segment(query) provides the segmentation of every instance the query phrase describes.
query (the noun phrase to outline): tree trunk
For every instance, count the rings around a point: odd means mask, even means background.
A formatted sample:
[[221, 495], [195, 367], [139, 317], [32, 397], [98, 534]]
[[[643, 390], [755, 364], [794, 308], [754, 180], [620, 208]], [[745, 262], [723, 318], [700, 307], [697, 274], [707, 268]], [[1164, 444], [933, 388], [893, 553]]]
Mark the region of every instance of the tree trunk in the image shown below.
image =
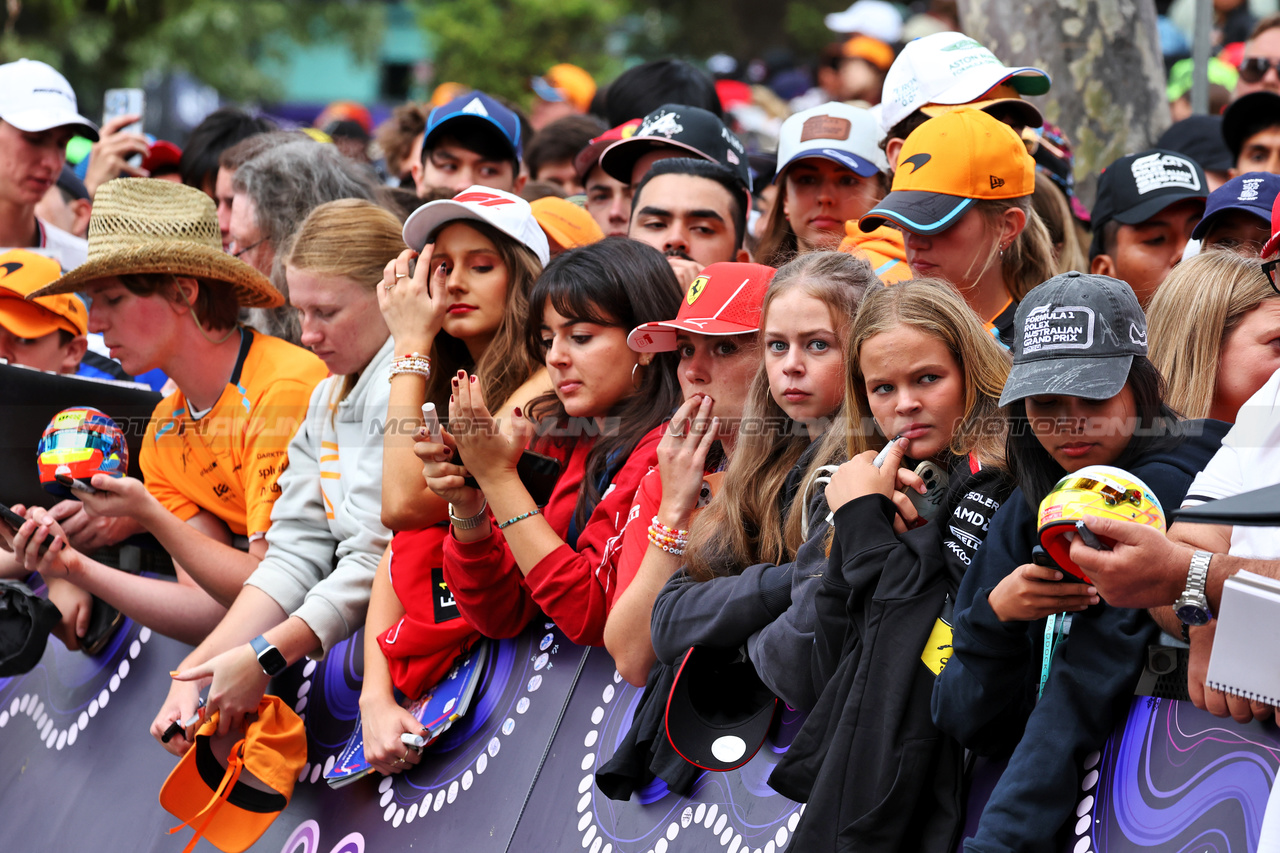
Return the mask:
[[1078, 191], [1085, 203], [1091, 206], [1098, 172], [1118, 157], [1150, 147], [1169, 124], [1163, 64], [1158, 42], [1154, 0], [958, 0], [960, 18], [964, 31], [993, 51], [1007, 65], [1029, 65], [1045, 69], [1054, 80], [1047, 96], [1029, 99], [1037, 103], [1048, 121], [1061, 126], [1073, 144]]

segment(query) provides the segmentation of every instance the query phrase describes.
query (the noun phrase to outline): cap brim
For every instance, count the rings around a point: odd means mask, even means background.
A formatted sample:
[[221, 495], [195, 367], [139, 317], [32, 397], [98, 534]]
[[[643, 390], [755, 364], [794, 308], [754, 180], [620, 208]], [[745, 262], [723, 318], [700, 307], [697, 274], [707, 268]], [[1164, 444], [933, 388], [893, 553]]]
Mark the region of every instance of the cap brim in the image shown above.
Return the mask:
[[795, 153], [784, 163], [778, 164], [773, 181], [776, 183], [780, 174], [790, 165], [802, 159], [817, 158], [826, 159], [852, 171], [862, 177], [870, 177], [877, 174], [882, 170], [876, 164], [853, 153], [835, 148], [824, 147], [803, 150]]
[[1202, 240], [1213, 224], [1217, 222], [1223, 214], [1234, 211], [1244, 212], [1258, 216], [1269, 228], [1271, 217], [1271, 207], [1254, 205], [1241, 202], [1237, 202], [1222, 207], [1203, 217], [1193, 229], [1191, 237], [1196, 240]]
[[1061, 395], [1093, 400], [1109, 399], [1119, 393], [1127, 381], [1133, 355], [1115, 355], [1106, 357], [1045, 358], [1034, 361], [1013, 365], [1000, 398], [1000, 406], [1032, 396], [1045, 395]]
[[59, 318], [52, 312], [34, 303], [26, 302], [20, 295], [0, 291], [0, 326], [6, 329], [17, 337], [29, 339], [39, 338], [63, 329], [74, 335], [84, 334], [84, 331], [74, 331], [69, 320]]
[[1260, 257], [1265, 259], [1275, 253], [1280, 246], [1280, 232], [1275, 232], [1265, 243], [1261, 252]]
[[565, 102], [567, 99], [559, 90], [552, 85], [544, 77], [533, 77], [531, 80], [531, 87], [536, 95], [544, 101], [555, 103]]
[[659, 137], [631, 137], [614, 143], [604, 150], [599, 159], [599, 164], [606, 174], [623, 183], [630, 185], [632, 181], [632, 172], [639, 159], [646, 153], [656, 148], [667, 147], [682, 149], [701, 159], [711, 162], [719, 162], [706, 153], [684, 143]]
[[[719, 651], [695, 647], [687, 652], [678, 672], [668, 700], [665, 718], [668, 740], [682, 758], [699, 768], [720, 772], [732, 770], [745, 764], [759, 751], [767, 735], [778, 700], [764, 686], [750, 664], [733, 668], [733, 676], [741, 676], [740, 680], [731, 684], [726, 681], [723, 673], [713, 673], [713, 667], [701, 665], [700, 656], [717, 657]], [[700, 709], [692, 694], [695, 689], [710, 693], [707, 685], [712, 682], [723, 688], [721, 700], [714, 709]], [[704, 714], [705, 710], [727, 714], [727, 720], [712, 720]]]
[[499, 136], [504, 144], [510, 151], [511, 155], [516, 162], [520, 162], [522, 158], [521, 152], [508, 135], [506, 129], [496, 120], [490, 116], [483, 116], [472, 113], [455, 113], [439, 120], [424, 137], [424, 149], [429, 141], [449, 125], [467, 121], [490, 130]]
[[533, 253], [544, 267], [549, 263], [550, 253], [545, 234], [540, 225], [536, 228], [536, 235], [531, 235], [541, 244], [532, 245], [491, 220], [485, 218], [469, 206], [448, 199], [426, 203], [413, 212], [405, 222], [402, 233], [405, 244], [416, 251], [422, 251], [434, 233], [444, 224], [461, 220], [482, 222], [498, 230]]
[[53, 110], [36, 109], [8, 113], [0, 118], [22, 131], [34, 133], [60, 127], [72, 127], [80, 135], [94, 141], [99, 140], [99, 130], [96, 124], [75, 112], [68, 110]]
[[[196, 818], [214, 796], [215, 790], [201, 774], [198, 765], [200, 749], [209, 749], [207, 734], [197, 734], [196, 745], [191, 748], [169, 775], [159, 793], [160, 804], [167, 811], [186, 823]], [[218, 808], [217, 816], [204, 829], [202, 837], [225, 853], [241, 853], [251, 847], [264, 833], [280, 812], [254, 812], [225, 801]], [[221, 767], [226, 761], [215, 759]]]
[[864, 233], [871, 232], [887, 221], [915, 234], [932, 235], [945, 230], [955, 224], [972, 203], [973, 199], [923, 191], [896, 191], [888, 194], [880, 203], [859, 220], [859, 227]]
[[81, 291], [89, 282], [121, 275], [143, 273], [165, 273], [222, 282], [233, 288], [238, 304], [242, 307], [280, 308], [285, 302], [284, 297], [265, 276], [249, 265], [220, 250], [197, 244], [176, 245], [170, 240], [157, 246], [135, 245], [93, 257], [56, 281], [26, 296], [28, 300], [43, 296]]
[[[1180, 190], [1149, 199], [1128, 210], [1115, 213], [1111, 218], [1122, 224], [1133, 225], [1143, 222], [1170, 206], [1188, 200], [1205, 200], [1208, 192], [1198, 191]], [[1269, 211], [1266, 219], [1270, 221]]]
[[718, 319], [692, 319], [690, 320], [657, 321], [641, 325], [630, 332], [627, 339], [628, 346], [635, 352], [663, 352], [676, 350], [678, 332], [707, 336], [728, 336], [757, 333], [759, 329]]
[[933, 118], [963, 108], [971, 108], [987, 111], [996, 106], [1004, 106], [1019, 115], [1028, 127], [1042, 127], [1044, 123], [1043, 115], [1034, 104], [1021, 99], [1011, 98], [999, 98], [995, 99], [975, 101], [961, 104], [928, 104], [921, 107], [921, 111]]

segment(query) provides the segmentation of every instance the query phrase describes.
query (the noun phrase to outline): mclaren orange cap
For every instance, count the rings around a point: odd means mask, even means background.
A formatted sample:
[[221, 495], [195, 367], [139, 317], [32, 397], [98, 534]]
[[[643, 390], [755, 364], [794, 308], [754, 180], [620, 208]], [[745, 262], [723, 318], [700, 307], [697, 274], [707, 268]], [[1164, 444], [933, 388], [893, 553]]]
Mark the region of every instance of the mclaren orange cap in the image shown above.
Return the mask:
[[604, 239], [604, 235], [598, 224], [586, 210], [570, 201], [552, 196], [548, 196], [531, 202], [530, 206], [534, 217], [550, 241], [564, 250], [585, 246]]
[[976, 109], [963, 108], [926, 121], [904, 141], [890, 193], [860, 220], [860, 228], [866, 233], [889, 221], [910, 233], [939, 234], [953, 225], [976, 200], [1010, 199], [1030, 196], [1034, 191], [1035, 162], [1017, 134], [1009, 126]]
[[277, 696], [264, 696], [258, 708], [257, 717], [224, 754], [228, 738], [216, 738], [218, 712], [213, 712], [196, 733], [194, 746], [188, 750], [165, 782], [159, 794], [160, 805], [184, 822], [170, 833], [190, 825], [196, 832], [183, 853], [190, 853], [202, 836], [224, 853], [240, 853], [254, 844], [289, 802], [297, 778], [307, 758], [307, 740], [302, 719]]
[[26, 296], [61, 278], [62, 272], [59, 263], [51, 258], [26, 250], [17, 249], [0, 254], [0, 325], [16, 336], [24, 338], [39, 338], [61, 329], [75, 336], [86, 335], [88, 320], [85, 303], [74, 292], [40, 297], [32, 301], [25, 301]]

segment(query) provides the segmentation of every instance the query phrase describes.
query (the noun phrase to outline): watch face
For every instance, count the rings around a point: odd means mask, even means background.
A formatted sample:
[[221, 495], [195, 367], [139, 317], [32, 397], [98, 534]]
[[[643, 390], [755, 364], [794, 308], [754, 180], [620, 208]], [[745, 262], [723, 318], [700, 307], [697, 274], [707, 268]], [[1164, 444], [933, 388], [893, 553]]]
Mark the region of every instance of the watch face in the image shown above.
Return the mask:
[[271, 647], [263, 652], [258, 658], [260, 664], [266, 674], [273, 677], [279, 674], [286, 668], [287, 664], [281, 652], [276, 647]]
[[1175, 612], [1180, 621], [1187, 625], [1196, 626], [1207, 624], [1210, 618], [1207, 610], [1197, 604], [1189, 603], [1178, 607]]

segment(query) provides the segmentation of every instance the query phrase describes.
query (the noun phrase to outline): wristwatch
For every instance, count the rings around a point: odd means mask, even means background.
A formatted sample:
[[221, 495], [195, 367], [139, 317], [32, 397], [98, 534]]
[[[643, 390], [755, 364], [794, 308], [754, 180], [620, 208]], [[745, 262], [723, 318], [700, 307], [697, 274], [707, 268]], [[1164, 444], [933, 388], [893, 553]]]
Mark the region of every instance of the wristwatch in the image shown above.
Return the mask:
[[487, 499], [478, 512], [470, 517], [460, 518], [455, 515], [453, 505], [450, 503], [448, 507], [448, 511], [450, 523], [455, 529], [462, 530], [469, 530], [478, 528], [485, 518], [487, 513]]
[[277, 676], [287, 668], [287, 663], [282, 653], [261, 635], [252, 639], [249, 643], [255, 654], [259, 663], [265, 674], [271, 677]]
[[[1213, 617], [1205, 590], [1212, 553], [1203, 551], [1195, 551], [1191, 559], [1187, 577], [1187, 584], [1182, 594], [1173, 605], [1175, 615], [1187, 627], [1201, 626], [1207, 624]], [[1188, 632], [1184, 629], [1184, 637]]]

